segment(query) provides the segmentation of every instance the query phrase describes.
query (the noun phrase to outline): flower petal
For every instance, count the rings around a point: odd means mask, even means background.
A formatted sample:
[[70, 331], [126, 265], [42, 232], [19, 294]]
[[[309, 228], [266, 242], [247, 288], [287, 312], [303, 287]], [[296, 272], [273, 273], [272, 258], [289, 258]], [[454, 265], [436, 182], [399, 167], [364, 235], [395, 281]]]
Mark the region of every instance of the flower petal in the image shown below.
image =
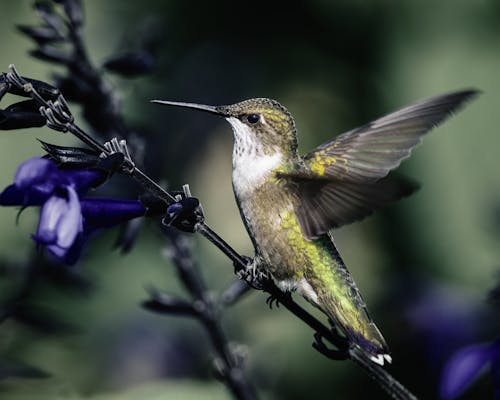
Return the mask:
[[37, 157], [23, 162], [18, 168], [15, 175], [14, 183], [18, 189], [23, 189], [41, 182], [47, 181], [52, 174], [57, 170], [56, 165], [52, 161]]
[[18, 167], [13, 184], [6, 188], [0, 195], [0, 205], [10, 206], [17, 205], [25, 206], [42, 205], [56, 190], [61, 189], [65, 190], [68, 186], [72, 185], [78, 194], [82, 195], [90, 189], [103, 181], [104, 171], [87, 169], [58, 169], [56, 165], [53, 161], [47, 159], [36, 157], [24, 162]]
[[66, 199], [60, 196], [54, 195], [48, 199], [42, 207], [37, 232], [35, 238], [39, 243], [46, 244], [58, 242], [59, 233], [58, 235], [58, 226], [60, 221], [68, 211], [68, 203]]
[[82, 200], [82, 212], [86, 226], [90, 226], [93, 228], [105, 228], [110, 227], [137, 217], [143, 216], [147, 209], [137, 200], [123, 200], [96, 198], [87, 198]]
[[104, 174], [102, 171], [86, 169], [74, 169], [70, 170], [61, 170], [60, 172], [66, 179], [69, 182], [74, 186], [79, 194], [84, 194], [93, 187], [100, 182], [101, 182]]
[[66, 197], [58, 195], [54, 195], [48, 199], [42, 208], [37, 232], [34, 238], [38, 243], [46, 245], [51, 252], [58, 257], [63, 257], [75, 241], [77, 236], [82, 230], [82, 219], [80, 203], [77, 194], [73, 187], [69, 186], [66, 189]]
[[493, 355], [492, 360], [492, 377], [494, 389], [494, 399], [500, 400], [500, 338], [494, 341], [492, 345], [492, 351]]
[[440, 393], [442, 398], [448, 400], [455, 399], [463, 393], [476, 379], [484, 370], [485, 365], [493, 358], [493, 351], [491, 345], [482, 345], [475, 345], [463, 348], [456, 352], [449, 360], [445, 367], [441, 378]]
[[48, 245], [47, 248], [50, 252], [58, 258], [64, 258], [66, 255], [69, 249], [67, 248], [60, 247], [59, 245], [55, 244], [50, 244], [52, 245]]
[[80, 202], [77, 194], [74, 188], [68, 185], [67, 190], [68, 197], [64, 214], [61, 214], [57, 226], [57, 243], [60, 247], [68, 249], [73, 243], [78, 233], [82, 231], [82, 218]]

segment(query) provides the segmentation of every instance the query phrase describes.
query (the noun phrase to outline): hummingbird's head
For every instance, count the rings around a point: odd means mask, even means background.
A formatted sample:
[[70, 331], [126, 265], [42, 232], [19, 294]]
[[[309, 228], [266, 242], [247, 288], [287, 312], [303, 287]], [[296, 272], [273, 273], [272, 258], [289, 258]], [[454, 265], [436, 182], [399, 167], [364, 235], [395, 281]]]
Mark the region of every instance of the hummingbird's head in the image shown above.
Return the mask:
[[252, 150], [269, 154], [280, 152], [287, 155], [295, 155], [297, 151], [297, 137], [294, 119], [286, 108], [276, 101], [268, 98], [254, 98], [230, 105], [212, 106], [190, 103], [185, 103], [153, 100], [154, 103], [191, 108], [212, 113], [223, 117], [231, 124], [235, 139], [235, 145], [243, 151]]

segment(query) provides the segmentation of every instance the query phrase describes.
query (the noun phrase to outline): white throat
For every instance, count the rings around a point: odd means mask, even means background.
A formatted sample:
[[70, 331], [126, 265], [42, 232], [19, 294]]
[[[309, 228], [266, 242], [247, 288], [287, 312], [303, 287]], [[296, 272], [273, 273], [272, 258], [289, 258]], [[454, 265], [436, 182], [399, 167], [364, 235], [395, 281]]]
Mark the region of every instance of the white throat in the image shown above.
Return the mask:
[[233, 172], [232, 177], [234, 189], [238, 197], [249, 194], [265, 182], [266, 178], [282, 163], [283, 153], [276, 148], [266, 154], [261, 143], [256, 140], [255, 135], [248, 126], [236, 118], [232, 117], [226, 119], [231, 124], [233, 131], [235, 140], [233, 150]]

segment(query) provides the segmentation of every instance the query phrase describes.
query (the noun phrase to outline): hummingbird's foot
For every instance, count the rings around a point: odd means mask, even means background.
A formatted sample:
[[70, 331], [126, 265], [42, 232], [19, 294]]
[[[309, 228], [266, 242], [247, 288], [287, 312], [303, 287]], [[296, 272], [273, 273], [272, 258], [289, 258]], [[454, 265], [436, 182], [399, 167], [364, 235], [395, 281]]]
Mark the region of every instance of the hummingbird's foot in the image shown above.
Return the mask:
[[240, 265], [235, 265], [235, 272], [239, 279], [244, 280], [249, 285], [255, 289], [260, 290], [264, 290], [266, 280], [268, 279], [268, 275], [263, 271], [258, 260], [245, 256], [240, 256], [245, 260], [246, 264], [246, 268], [240, 268]]
[[317, 331], [314, 335], [314, 342], [312, 343], [312, 347], [322, 354], [328, 358], [335, 360], [345, 360], [349, 358], [349, 348], [347, 347], [345, 348], [331, 349], [327, 347], [323, 340], [323, 336], [319, 333]]
[[234, 272], [240, 280], [241, 279], [245, 281], [244, 276], [251, 267], [253, 260], [252, 258], [244, 255], [240, 255], [240, 257], [244, 262], [246, 267], [242, 268], [239, 262], [234, 262]]
[[[271, 294], [267, 297], [266, 302], [267, 306], [268, 305], [270, 309], [272, 309], [274, 305], [278, 308], [279, 308], [280, 303], [278, 298], [275, 295]], [[292, 293], [288, 291], [289, 292], [283, 292], [283, 293], [286, 297], [291, 299], [292, 295]]]

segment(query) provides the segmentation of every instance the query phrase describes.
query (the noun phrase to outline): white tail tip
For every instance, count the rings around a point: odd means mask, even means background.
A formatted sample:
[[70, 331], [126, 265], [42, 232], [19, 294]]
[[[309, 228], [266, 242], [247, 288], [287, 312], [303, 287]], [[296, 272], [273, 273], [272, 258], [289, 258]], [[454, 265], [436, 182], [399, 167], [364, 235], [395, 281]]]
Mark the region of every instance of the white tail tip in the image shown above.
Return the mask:
[[385, 361], [388, 363], [392, 363], [392, 358], [390, 355], [386, 354], [379, 354], [376, 356], [370, 356], [370, 359], [377, 364], [383, 366]]

